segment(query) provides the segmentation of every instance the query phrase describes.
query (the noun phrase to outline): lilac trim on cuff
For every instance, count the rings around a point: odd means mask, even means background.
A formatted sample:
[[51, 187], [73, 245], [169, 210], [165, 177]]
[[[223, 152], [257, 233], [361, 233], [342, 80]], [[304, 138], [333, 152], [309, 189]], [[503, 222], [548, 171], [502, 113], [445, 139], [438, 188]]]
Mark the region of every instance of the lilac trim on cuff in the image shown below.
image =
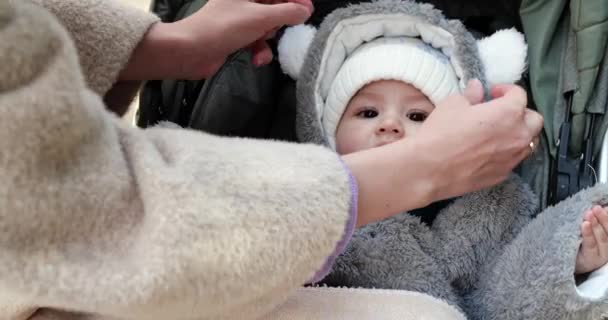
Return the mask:
[[333, 253], [328, 257], [320, 270], [318, 270], [312, 279], [307, 283], [315, 283], [320, 281], [329, 274], [334, 263], [337, 258], [345, 249], [352, 236], [355, 229], [357, 219], [358, 197], [358, 188], [357, 183], [349, 168], [342, 162], [343, 166], [349, 177], [349, 185], [351, 193], [351, 198], [349, 212], [349, 216], [347, 221], [342, 239], [338, 243]]

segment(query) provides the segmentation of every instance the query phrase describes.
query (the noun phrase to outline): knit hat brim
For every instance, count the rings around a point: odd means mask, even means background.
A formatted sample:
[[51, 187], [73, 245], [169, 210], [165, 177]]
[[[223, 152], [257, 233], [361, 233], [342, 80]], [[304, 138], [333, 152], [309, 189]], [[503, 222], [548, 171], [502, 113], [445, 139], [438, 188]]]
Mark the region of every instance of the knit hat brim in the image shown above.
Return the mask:
[[385, 80], [393, 80], [402, 81], [412, 85], [421, 91], [434, 105], [450, 94], [460, 92], [458, 79], [447, 56], [419, 39], [406, 37], [382, 37], [366, 43], [357, 48], [343, 63], [332, 83], [321, 115], [322, 124], [327, 136], [330, 146], [335, 148], [335, 133], [340, 120], [349, 102], [356, 93], [366, 85], [376, 81]]

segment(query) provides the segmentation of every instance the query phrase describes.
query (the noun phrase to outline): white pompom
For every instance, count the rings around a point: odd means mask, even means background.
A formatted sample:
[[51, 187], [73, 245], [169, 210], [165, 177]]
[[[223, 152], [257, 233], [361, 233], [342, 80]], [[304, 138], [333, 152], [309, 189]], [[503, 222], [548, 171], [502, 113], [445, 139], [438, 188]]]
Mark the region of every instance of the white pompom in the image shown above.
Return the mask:
[[527, 46], [523, 35], [513, 28], [498, 31], [492, 35], [478, 41], [478, 47], [481, 59], [485, 68], [487, 80], [490, 85], [513, 83], [521, 79], [521, 77], [526, 68]]
[[287, 28], [280, 40], [278, 46], [278, 58], [283, 72], [297, 80], [299, 75], [310, 45], [316, 33], [316, 28], [312, 26], [303, 24]]

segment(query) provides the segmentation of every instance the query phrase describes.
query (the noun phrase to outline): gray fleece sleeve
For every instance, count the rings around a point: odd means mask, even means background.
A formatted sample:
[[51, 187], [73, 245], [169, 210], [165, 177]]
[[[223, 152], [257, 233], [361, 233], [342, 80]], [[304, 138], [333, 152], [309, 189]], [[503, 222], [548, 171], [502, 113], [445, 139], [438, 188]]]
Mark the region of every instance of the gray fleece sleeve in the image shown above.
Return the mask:
[[255, 318], [288, 298], [289, 294], [318, 272], [345, 234], [352, 194], [347, 172], [334, 152], [319, 146], [217, 137], [200, 132], [162, 128], [143, 130], [131, 127], [104, 110], [101, 98], [89, 89], [80, 70], [77, 52], [61, 24], [46, 11], [27, 2], [0, 0], [0, 178], [0, 291], [19, 298], [19, 302], [61, 310], [71, 310], [119, 319], [234, 319]]
[[547, 209], [527, 225], [505, 249], [489, 269], [482, 273], [476, 289], [466, 300], [468, 312], [472, 319], [534, 319], [538, 320], [575, 319], [600, 319], [608, 314], [608, 276], [605, 271], [599, 270], [578, 287], [575, 282], [574, 273], [574, 264], [580, 243], [580, 227], [584, 211], [594, 205], [608, 205], [608, 186], [598, 185], [583, 191], [553, 207]]
[[493, 260], [503, 249], [532, 218], [537, 211], [537, 198], [526, 184], [517, 175], [512, 175], [508, 180], [497, 186], [463, 196], [441, 212], [434, 221], [431, 229], [436, 239], [433, 252], [438, 264], [444, 268], [444, 272], [450, 282], [462, 293], [470, 291], [476, 282], [483, 267]]

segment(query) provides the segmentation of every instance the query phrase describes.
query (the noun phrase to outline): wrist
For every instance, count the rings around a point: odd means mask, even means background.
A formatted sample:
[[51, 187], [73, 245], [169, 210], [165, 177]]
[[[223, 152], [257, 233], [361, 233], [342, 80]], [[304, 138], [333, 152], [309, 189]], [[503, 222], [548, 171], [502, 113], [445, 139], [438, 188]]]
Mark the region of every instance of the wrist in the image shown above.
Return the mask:
[[436, 200], [437, 194], [437, 179], [432, 163], [425, 150], [416, 139], [406, 139], [378, 148], [370, 149], [351, 154], [345, 155], [342, 158], [351, 171], [359, 186], [358, 226], [383, 219], [399, 213], [405, 211], [423, 207]]
[[392, 156], [396, 166], [400, 171], [412, 178], [406, 179], [402, 179], [399, 186], [405, 190], [410, 190], [412, 197], [416, 200], [406, 209], [409, 210], [424, 207], [440, 199], [440, 192], [441, 178], [438, 174], [437, 160], [433, 155], [433, 151], [429, 149], [428, 145], [419, 139], [411, 138], [395, 142], [402, 145], [390, 151], [398, 156]]
[[178, 31], [172, 23], [167, 23], [157, 22], [151, 26], [133, 52], [129, 62], [120, 74], [120, 80], [126, 81], [141, 80], [176, 79], [183, 68], [183, 53], [187, 51], [189, 46], [189, 37], [176, 31]]

